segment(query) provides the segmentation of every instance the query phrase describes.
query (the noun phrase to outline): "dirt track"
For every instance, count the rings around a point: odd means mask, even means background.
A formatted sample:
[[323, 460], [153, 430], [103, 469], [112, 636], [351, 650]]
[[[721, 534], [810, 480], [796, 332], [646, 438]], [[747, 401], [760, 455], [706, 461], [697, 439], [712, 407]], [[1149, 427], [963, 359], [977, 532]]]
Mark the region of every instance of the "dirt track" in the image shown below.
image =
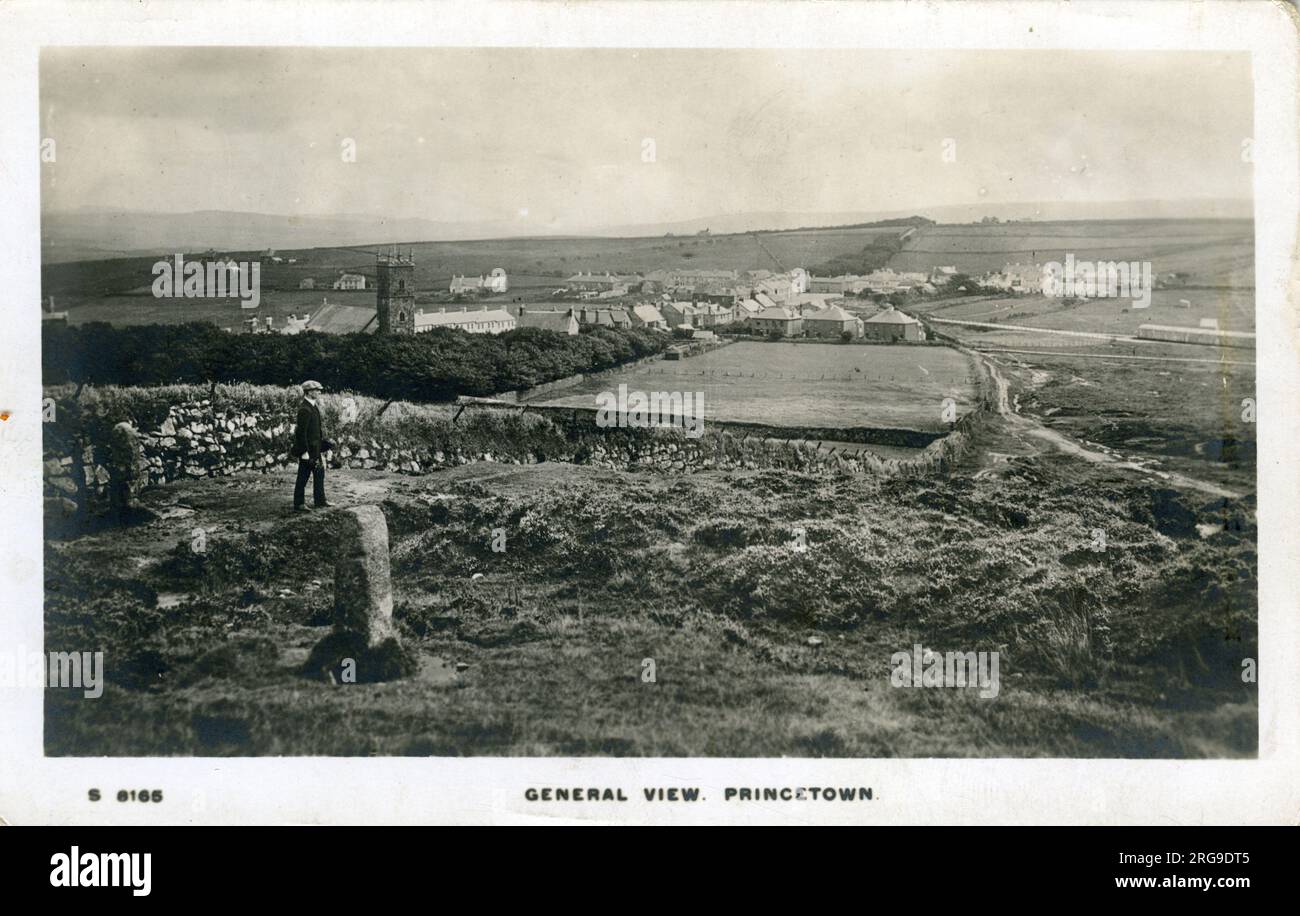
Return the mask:
[[[1043, 449], [1030, 440], [1045, 443], [1051, 449], [1089, 462], [1132, 471], [1175, 487], [1197, 491], [1224, 498], [1239, 499], [1245, 494], [1212, 483], [1173, 472], [1163, 471], [1149, 465], [1125, 459], [1111, 452], [1089, 449], [1075, 440], [1044, 426], [1035, 420], [1018, 412], [1012, 405], [1008, 394], [1009, 385], [996, 360], [983, 353], [975, 353], [987, 365], [997, 388], [997, 412], [1006, 421], [1005, 432], [1015, 444], [1027, 448], [1029, 455], [1041, 454]], [[998, 443], [998, 450], [985, 453], [996, 463], [1006, 458], [1005, 443]], [[985, 477], [985, 470], [976, 475]]]

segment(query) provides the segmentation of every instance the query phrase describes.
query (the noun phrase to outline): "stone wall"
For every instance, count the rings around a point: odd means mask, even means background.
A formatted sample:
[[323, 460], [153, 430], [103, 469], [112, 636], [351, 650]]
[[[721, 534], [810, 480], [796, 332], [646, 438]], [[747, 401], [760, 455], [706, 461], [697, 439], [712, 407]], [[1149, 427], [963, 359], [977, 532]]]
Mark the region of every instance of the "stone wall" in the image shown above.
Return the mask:
[[[460, 406], [384, 404], [369, 398], [329, 395], [322, 399], [326, 436], [334, 441], [333, 466], [416, 474], [482, 460], [518, 464], [560, 460], [604, 467], [685, 472], [717, 469], [764, 468], [898, 475], [924, 475], [947, 470], [966, 455], [995, 406], [996, 391], [981, 360], [967, 352], [976, 369], [978, 404], [945, 434], [898, 430], [855, 430], [797, 429], [710, 423], [699, 438], [687, 438], [680, 429], [600, 429], [591, 410], [501, 404]], [[65, 400], [59, 412], [80, 417], [62, 436], [46, 437], [44, 476], [48, 512], [70, 516], [108, 507], [115, 482], [159, 486], [178, 480], [292, 469], [298, 459], [290, 454], [297, 400], [291, 389], [214, 388], [212, 397], [186, 399], [170, 405], [152, 389], [117, 389], [118, 394], [135, 393], [152, 408], [132, 407], [129, 397], [79, 406]], [[917, 456], [894, 459], [866, 453], [848, 454], [817, 447], [823, 439], [921, 447]], [[137, 468], [121, 469], [112, 444], [112, 426], [126, 419], [138, 432]]]

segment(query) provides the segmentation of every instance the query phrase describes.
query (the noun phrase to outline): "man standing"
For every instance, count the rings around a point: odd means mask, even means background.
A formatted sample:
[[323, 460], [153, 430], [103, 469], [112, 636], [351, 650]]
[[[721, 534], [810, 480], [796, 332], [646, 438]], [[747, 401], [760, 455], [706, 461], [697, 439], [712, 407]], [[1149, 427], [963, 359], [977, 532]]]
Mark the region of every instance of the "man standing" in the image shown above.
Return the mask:
[[316, 399], [323, 386], [314, 380], [309, 380], [302, 383], [303, 399], [298, 412], [294, 436], [294, 453], [298, 458], [298, 471], [294, 494], [294, 510], [299, 511], [309, 511], [305, 503], [305, 486], [309, 474], [313, 479], [313, 503], [316, 508], [328, 507], [325, 497], [324, 484], [324, 461], [322, 455], [322, 418]]

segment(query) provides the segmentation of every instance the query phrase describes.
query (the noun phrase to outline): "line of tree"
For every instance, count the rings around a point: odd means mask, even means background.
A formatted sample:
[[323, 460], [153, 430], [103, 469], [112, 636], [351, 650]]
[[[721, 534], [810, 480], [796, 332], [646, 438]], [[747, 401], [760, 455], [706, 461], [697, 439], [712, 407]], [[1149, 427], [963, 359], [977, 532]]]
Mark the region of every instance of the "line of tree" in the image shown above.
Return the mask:
[[528, 327], [493, 336], [443, 328], [416, 335], [329, 334], [232, 334], [205, 323], [116, 327], [98, 322], [76, 326], [46, 324], [42, 330], [44, 384], [146, 385], [244, 382], [266, 385], [291, 385], [313, 378], [332, 390], [347, 390], [380, 398], [435, 402], [525, 388], [575, 374], [604, 370], [666, 350], [669, 335], [642, 329], [596, 328], [574, 336]]

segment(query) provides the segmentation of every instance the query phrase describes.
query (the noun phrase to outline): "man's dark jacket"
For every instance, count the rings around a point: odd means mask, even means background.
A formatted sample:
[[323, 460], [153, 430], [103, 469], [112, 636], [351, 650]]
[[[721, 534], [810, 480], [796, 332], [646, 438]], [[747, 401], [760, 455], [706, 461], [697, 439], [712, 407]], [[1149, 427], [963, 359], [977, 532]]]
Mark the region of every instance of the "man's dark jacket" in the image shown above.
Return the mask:
[[294, 458], [300, 459], [304, 452], [309, 453], [311, 462], [319, 462], [322, 449], [322, 422], [319, 408], [304, 398], [298, 412], [294, 437]]

